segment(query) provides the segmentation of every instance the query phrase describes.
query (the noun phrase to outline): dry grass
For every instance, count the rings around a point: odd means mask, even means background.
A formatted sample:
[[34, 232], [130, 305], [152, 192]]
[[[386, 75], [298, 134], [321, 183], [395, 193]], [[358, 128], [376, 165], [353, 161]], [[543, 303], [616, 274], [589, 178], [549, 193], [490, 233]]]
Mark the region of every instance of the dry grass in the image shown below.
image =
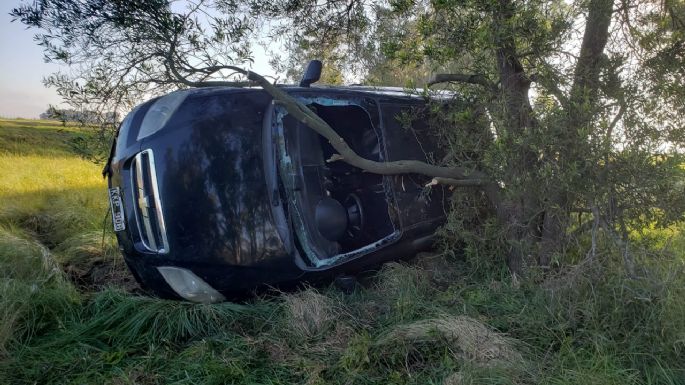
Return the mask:
[[433, 284], [442, 288], [450, 285], [460, 278], [459, 275], [461, 272], [455, 268], [453, 261], [448, 260], [445, 254], [432, 252], [423, 252], [418, 254], [413, 261], [415, 267], [426, 272]]
[[336, 315], [331, 299], [311, 288], [297, 293], [283, 296], [286, 309], [286, 321], [287, 327], [291, 333], [300, 338], [306, 339], [316, 337], [321, 335], [332, 327], [336, 319]]
[[374, 295], [377, 299], [375, 319], [381, 316], [390, 316], [394, 322], [405, 322], [421, 316], [430, 316], [432, 310], [426, 307], [434, 293], [434, 289], [428, 272], [420, 268], [398, 263], [387, 263], [378, 274], [376, 283], [373, 288]]
[[400, 326], [391, 331], [376, 342], [380, 346], [395, 344], [399, 342], [412, 344], [417, 343], [428, 343], [442, 340], [448, 343], [455, 358], [486, 366], [507, 364], [514, 364], [523, 362], [522, 356], [514, 347], [515, 341], [491, 329], [482, 323], [468, 316], [446, 316], [439, 318], [427, 319]]
[[465, 385], [465, 377], [463, 373], [459, 372], [455, 372], [446, 377], [443, 382], [443, 385]]
[[430, 289], [430, 281], [428, 272], [418, 266], [414, 267], [399, 263], [392, 262], [384, 265], [378, 275], [378, 279], [376, 285], [376, 290], [387, 297], [395, 297], [400, 296], [409, 292], [424, 291]]
[[577, 286], [582, 285], [583, 281], [589, 280], [593, 281], [597, 280], [604, 268], [597, 259], [592, 259], [586, 258], [577, 265], [569, 266], [555, 274], [551, 274], [542, 282], [541, 287], [550, 292], [551, 296], [561, 293], [571, 291]]
[[96, 291], [105, 287], [112, 286], [129, 291], [135, 291], [139, 288], [120, 255], [115, 239], [109, 233], [103, 234], [102, 230], [97, 230], [75, 235], [61, 242], [55, 249], [63, 269], [72, 281], [77, 284], [79, 288], [91, 291]]
[[39, 243], [21, 234], [21, 230], [12, 227], [8, 227], [0, 225], [0, 267], [2, 268], [0, 272], [0, 277], [11, 279], [17, 279], [29, 281], [44, 281], [49, 279], [53, 276], [62, 274], [61, 270], [48, 249]]
[[325, 338], [311, 346], [310, 352], [317, 353], [324, 355], [335, 352], [341, 352], [345, 350], [355, 333], [354, 329], [350, 326], [342, 322], [337, 321], [333, 328], [329, 332], [325, 334]]
[[[306, 383], [321, 383], [320, 371], [324, 368], [319, 362], [326, 357], [343, 353], [348, 347], [350, 341], [355, 335], [355, 329], [347, 322], [351, 320], [349, 314], [339, 298], [325, 295], [312, 288], [308, 288], [298, 293], [290, 294], [282, 294], [283, 302], [283, 315], [279, 321], [280, 327], [274, 335], [266, 335], [262, 342], [262, 347], [271, 359], [277, 362], [292, 364], [300, 363], [304, 365], [302, 374], [307, 378]], [[287, 336], [285, 341], [277, 336]]]

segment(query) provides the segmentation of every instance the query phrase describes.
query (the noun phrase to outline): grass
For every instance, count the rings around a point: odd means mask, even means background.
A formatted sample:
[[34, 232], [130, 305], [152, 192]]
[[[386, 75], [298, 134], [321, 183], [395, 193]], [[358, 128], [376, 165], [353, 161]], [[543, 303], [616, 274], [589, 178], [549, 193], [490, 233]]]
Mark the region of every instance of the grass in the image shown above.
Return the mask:
[[[596, 261], [569, 267], [542, 281], [513, 283], [494, 255], [491, 263], [465, 255], [422, 255], [410, 264], [389, 263], [349, 296], [332, 287], [311, 288], [240, 304], [199, 305], [151, 298], [132, 293], [110, 232], [103, 232], [103, 224], [110, 228], [104, 182], [99, 167], [80, 159], [67, 145], [80, 129], [44, 121], [0, 120], [0, 367], [1, 384], [485, 384], [685, 384], [685, 313], [684, 238], [679, 227], [660, 233], [650, 228], [644, 240], [660, 252], [644, 259], [639, 280], [625, 278], [619, 256], [605, 247]], [[110, 266], [102, 281], [92, 282], [94, 264]]]

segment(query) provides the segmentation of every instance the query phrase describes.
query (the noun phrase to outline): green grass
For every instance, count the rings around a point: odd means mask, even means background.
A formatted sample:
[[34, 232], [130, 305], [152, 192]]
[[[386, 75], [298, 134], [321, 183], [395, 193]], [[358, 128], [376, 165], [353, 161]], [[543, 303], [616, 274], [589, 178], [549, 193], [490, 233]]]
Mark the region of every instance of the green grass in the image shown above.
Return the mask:
[[19, 120], [0, 120], [0, 216], [0, 272], [2, 277], [0, 351], [4, 351], [13, 340], [23, 341], [39, 333], [49, 324], [63, 321], [57, 315], [82, 299], [65, 271], [86, 270], [95, 260], [106, 260], [122, 265], [115, 251], [111, 234], [105, 234], [104, 244], [102, 231], [107, 207], [105, 183], [99, 172], [99, 167], [80, 158], [71, 151], [70, 140], [84, 129], [76, 127], [63, 127], [58, 122]]
[[46, 238], [48, 243], [54, 244], [89, 229], [100, 228], [107, 209], [105, 182], [99, 172], [100, 167], [81, 159], [69, 151], [69, 141], [78, 129], [74, 128], [63, 129], [53, 123], [33, 122], [34, 124], [23, 126], [27, 121], [22, 120], [14, 121], [0, 120], [0, 203], [0, 223], [11, 223], [31, 231], [36, 235]]
[[103, 285], [86, 285], [80, 280], [94, 263], [107, 262], [120, 271], [114, 278], [125, 274], [110, 232], [102, 233], [103, 225], [110, 229], [104, 183], [98, 166], [83, 160], [71, 151], [68, 140], [83, 133], [76, 127], [62, 128], [59, 123], [21, 120], [0, 120], [0, 355], [0, 384], [541, 384], [685, 384], [685, 240], [680, 227], [661, 231], [647, 228], [638, 239], [652, 248], [641, 260], [640, 279], [628, 279], [622, 269], [620, 256], [602, 243], [596, 261], [564, 269], [542, 281], [513, 284], [502, 265], [452, 253], [417, 258], [412, 264], [388, 264], [353, 294], [346, 295], [331, 287], [313, 288], [238, 304], [201, 305], [156, 299], [126, 292], [119, 279], [111, 279]]

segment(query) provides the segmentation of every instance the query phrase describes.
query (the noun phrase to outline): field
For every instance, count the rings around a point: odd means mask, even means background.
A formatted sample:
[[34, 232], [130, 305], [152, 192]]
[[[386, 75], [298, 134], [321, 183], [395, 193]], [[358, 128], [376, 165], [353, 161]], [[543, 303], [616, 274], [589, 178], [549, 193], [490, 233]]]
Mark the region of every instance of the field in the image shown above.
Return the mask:
[[88, 134], [82, 129], [48, 121], [0, 120], [0, 384], [560, 384], [685, 384], [685, 238], [680, 229], [636, 232], [634, 242], [659, 250], [658, 257], [643, 258], [640, 279], [625, 278], [619, 256], [600, 252], [601, 258], [564, 269], [542, 280], [512, 282], [497, 255], [477, 260], [451, 250], [419, 256], [409, 264], [390, 263], [352, 294], [344, 294], [333, 287], [307, 288], [298, 292], [253, 299], [249, 302], [202, 305], [155, 299], [141, 294], [123, 264], [112, 235], [104, 180], [100, 174], [100, 167], [79, 158], [68, 145], [71, 138]]

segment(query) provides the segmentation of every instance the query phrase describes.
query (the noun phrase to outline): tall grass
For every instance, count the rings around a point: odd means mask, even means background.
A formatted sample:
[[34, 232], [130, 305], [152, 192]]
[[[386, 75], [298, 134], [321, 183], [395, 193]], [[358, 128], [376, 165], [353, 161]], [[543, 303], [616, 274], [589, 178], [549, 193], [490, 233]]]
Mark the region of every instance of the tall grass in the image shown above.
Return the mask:
[[104, 183], [97, 173], [98, 167], [82, 160], [70, 152], [68, 141], [80, 129], [72, 127], [62, 127], [55, 122], [16, 120], [0, 120], [0, 212], [0, 352], [7, 353], [8, 346], [26, 343], [34, 337], [60, 327], [81, 302], [81, 296], [62, 270], [74, 255], [69, 249], [62, 253], [58, 246], [86, 231], [98, 231], [106, 211], [106, 201], [102, 200]]
[[65, 278], [63, 273], [50, 253], [45, 247], [23, 235], [20, 230], [0, 226], [0, 355], [6, 354], [8, 346], [18, 343], [27, 343], [33, 336], [41, 334], [60, 324], [65, 314], [73, 310], [80, 298], [74, 288]]

